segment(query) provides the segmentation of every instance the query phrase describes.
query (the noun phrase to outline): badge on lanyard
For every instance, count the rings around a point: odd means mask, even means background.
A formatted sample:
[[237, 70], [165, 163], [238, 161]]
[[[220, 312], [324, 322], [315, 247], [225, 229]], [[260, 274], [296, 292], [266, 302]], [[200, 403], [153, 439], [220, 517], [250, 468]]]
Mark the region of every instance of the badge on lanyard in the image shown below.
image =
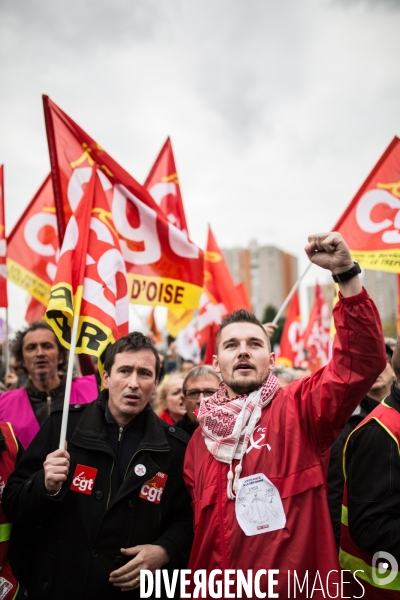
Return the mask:
[[247, 536], [253, 536], [284, 528], [286, 523], [286, 518], [281, 498], [278, 490], [264, 474], [260, 473], [255, 475], [249, 476], [239, 479], [239, 489], [236, 497], [235, 510], [238, 523], [241, 528]]
[[97, 475], [97, 469], [92, 467], [87, 466], [78, 464], [76, 467], [73, 479], [70, 488], [70, 490], [84, 494], [91, 495], [93, 490], [93, 486]]
[[160, 504], [161, 499], [163, 492], [168, 476], [166, 473], [158, 472], [154, 477], [149, 480], [142, 486], [140, 491], [139, 498], [147, 500], [155, 504]]

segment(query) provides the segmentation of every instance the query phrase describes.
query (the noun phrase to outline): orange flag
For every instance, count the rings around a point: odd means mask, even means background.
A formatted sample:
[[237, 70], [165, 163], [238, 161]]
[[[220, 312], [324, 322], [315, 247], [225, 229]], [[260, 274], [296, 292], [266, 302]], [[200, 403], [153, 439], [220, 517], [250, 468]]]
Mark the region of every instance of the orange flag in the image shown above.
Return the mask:
[[109, 343], [128, 333], [128, 306], [129, 301], [125, 265], [120, 249], [108, 203], [95, 168], [93, 168], [90, 180], [80, 201], [68, 223], [46, 313], [46, 319], [52, 327], [61, 343], [69, 349], [71, 341], [71, 333], [73, 316], [80, 315], [76, 348], [76, 352], [99, 356], [102, 363], [102, 354]]
[[400, 139], [395, 137], [367, 178], [337, 223], [334, 229], [342, 234], [352, 252], [352, 257], [360, 263], [364, 268], [388, 271], [400, 273]]
[[25, 290], [37, 301], [46, 307], [50, 296], [51, 285], [56, 271], [57, 258], [59, 251], [57, 224], [51, 178], [49, 174], [46, 179], [16, 224], [8, 237], [7, 262], [8, 279]]
[[7, 246], [7, 242], [5, 232], [5, 221], [4, 198], [4, 166], [0, 164], [0, 307], [6, 308], [8, 307], [7, 284], [7, 268], [6, 264]]
[[328, 363], [330, 352], [331, 339], [330, 334], [330, 320], [329, 311], [319, 284], [315, 285], [315, 298], [313, 306], [310, 313], [309, 322], [304, 333], [304, 347], [307, 351], [310, 371], [314, 371]]
[[[188, 230], [186, 219], [175, 162], [170, 139], [167, 138], [144, 184], [144, 186], [148, 191], [154, 200], [160, 207], [169, 222], [188, 235]], [[173, 337], [193, 319], [193, 311], [189, 309], [177, 306], [172, 306], [168, 311], [166, 326], [169, 332]]]
[[280, 346], [279, 356], [277, 360], [277, 364], [289, 367], [299, 367], [304, 359], [304, 345], [300, 312], [300, 307], [298, 291], [295, 291], [289, 305], [286, 319], [281, 339]]
[[171, 306], [175, 305], [185, 308], [197, 308], [203, 285], [203, 255], [200, 249], [190, 241], [185, 233], [169, 222], [160, 208], [147, 191], [115, 161], [82, 129], [45, 95], [44, 108], [59, 232], [61, 240], [67, 223], [83, 195], [85, 186], [91, 177], [92, 165], [96, 166], [98, 175], [109, 205], [125, 262], [128, 275], [130, 301], [139, 304]]

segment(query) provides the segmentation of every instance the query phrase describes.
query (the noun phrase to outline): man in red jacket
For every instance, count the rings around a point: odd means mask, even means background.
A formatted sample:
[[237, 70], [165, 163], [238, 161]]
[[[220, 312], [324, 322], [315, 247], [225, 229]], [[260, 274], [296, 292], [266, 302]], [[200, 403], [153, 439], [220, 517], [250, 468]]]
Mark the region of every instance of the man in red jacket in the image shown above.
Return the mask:
[[[332, 359], [328, 365], [302, 380], [297, 380], [283, 389], [271, 372], [275, 362], [265, 330], [255, 316], [243, 310], [228, 315], [221, 325], [213, 367], [223, 380], [216, 395], [203, 400], [198, 415], [200, 426], [193, 436], [186, 453], [184, 477], [193, 499], [195, 518], [195, 536], [189, 567], [192, 571], [192, 592], [205, 592], [208, 598], [216, 592], [223, 598], [233, 597], [306, 598], [346, 597], [346, 583], [350, 573], [341, 573], [328, 509], [323, 456], [385, 365], [385, 351], [379, 316], [373, 303], [359, 281], [360, 266], [352, 261], [347, 245], [339, 233], [311, 235], [305, 250], [311, 262], [330, 270], [340, 289], [341, 297], [334, 310], [337, 334]], [[203, 580], [200, 570], [207, 572]]]

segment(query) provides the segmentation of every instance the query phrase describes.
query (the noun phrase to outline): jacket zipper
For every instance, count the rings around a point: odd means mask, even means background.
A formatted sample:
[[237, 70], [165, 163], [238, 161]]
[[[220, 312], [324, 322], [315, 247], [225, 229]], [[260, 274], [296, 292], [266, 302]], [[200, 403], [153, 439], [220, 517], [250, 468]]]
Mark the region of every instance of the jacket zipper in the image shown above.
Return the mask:
[[47, 413], [49, 417], [51, 413], [52, 401], [51, 395], [48, 395], [47, 398]]
[[121, 440], [121, 439], [123, 432], [123, 428], [121, 427], [119, 427], [118, 442], [122, 441]]
[[106, 510], [108, 510], [109, 505], [110, 501], [112, 484], [112, 476], [114, 468], [115, 463], [114, 459], [113, 461], [110, 474], [110, 479], [109, 492], [107, 501]]

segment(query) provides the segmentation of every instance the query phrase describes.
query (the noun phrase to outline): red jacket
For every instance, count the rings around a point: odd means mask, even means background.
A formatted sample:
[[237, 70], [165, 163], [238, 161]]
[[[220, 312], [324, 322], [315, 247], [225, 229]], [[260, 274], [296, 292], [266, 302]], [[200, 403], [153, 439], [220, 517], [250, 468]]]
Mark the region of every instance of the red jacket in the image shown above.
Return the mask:
[[[200, 428], [194, 434], [188, 446], [185, 459], [184, 478], [192, 496], [195, 519], [195, 536], [189, 566], [192, 570], [232, 569], [253, 570], [253, 577], [259, 569], [279, 569], [279, 574], [273, 576], [279, 583], [272, 589], [283, 598], [328, 598], [327, 589], [334, 598], [337, 591], [333, 584], [341, 578], [335, 573], [327, 574], [332, 570], [340, 570], [327, 501], [323, 455], [333, 442], [350, 416], [387, 364], [379, 316], [372, 301], [365, 290], [359, 295], [340, 299], [335, 308], [336, 336], [333, 359], [328, 365], [302, 380], [298, 380], [278, 392], [271, 404], [266, 407], [255, 430], [243, 463], [241, 478], [263, 472], [279, 490], [286, 517], [285, 528], [248, 537], [238, 525], [235, 514], [235, 501], [227, 500], [226, 489], [228, 465], [215, 460], [206, 448]], [[308, 571], [308, 582], [301, 593], [298, 585], [293, 592], [294, 569], [301, 587]], [[267, 576], [262, 576], [260, 582], [261, 591], [268, 593]], [[290, 574], [290, 595], [288, 591], [288, 570]], [[310, 594], [316, 577], [314, 593]], [[346, 584], [342, 594], [346, 597]]]

